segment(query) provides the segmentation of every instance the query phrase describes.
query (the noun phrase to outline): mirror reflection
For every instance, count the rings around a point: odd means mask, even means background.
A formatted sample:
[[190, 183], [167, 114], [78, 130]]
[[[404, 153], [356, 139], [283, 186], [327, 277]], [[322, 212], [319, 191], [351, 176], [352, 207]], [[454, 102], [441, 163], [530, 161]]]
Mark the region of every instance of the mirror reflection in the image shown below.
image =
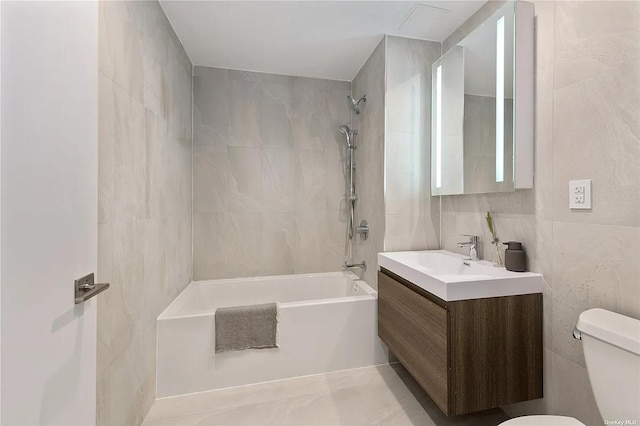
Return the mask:
[[433, 64], [432, 77], [432, 195], [463, 194], [514, 191], [514, 181], [514, 3], [510, 2], [498, 10], [483, 23]]

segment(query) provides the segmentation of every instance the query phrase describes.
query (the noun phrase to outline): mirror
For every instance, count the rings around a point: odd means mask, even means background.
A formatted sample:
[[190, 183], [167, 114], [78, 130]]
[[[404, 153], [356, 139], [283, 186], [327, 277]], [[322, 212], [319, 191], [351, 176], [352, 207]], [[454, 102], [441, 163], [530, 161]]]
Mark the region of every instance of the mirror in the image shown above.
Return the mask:
[[432, 195], [468, 194], [512, 191], [533, 187], [533, 5], [522, 2], [507, 2], [432, 65], [432, 153], [431, 157]]

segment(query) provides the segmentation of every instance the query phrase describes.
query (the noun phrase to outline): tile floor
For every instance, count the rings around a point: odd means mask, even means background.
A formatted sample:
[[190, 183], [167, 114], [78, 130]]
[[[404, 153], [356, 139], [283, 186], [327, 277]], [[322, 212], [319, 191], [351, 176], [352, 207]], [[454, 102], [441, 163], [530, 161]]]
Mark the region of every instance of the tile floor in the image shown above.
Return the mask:
[[479, 426], [497, 425], [509, 417], [499, 409], [452, 418], [445, 417], [400, 364], [392, 364], [304, 377], [157, 400], [143, 422], [143, 426], [248, 425], [409, 425], [430, 426], [434, 425]]

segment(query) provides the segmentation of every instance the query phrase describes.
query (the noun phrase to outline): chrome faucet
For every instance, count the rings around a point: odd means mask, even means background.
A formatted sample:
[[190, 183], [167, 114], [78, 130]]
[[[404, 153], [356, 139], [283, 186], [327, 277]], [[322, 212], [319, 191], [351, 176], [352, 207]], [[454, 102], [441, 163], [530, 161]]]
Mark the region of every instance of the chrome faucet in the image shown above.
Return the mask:
[[365, 272], [367, 268], [367, 264], [365, 260], [361, 263], [355, 264], [349, 264], [345, 261], [343, 265], [343, 270], [348, 271], [348, 270], [357, 269], [361, 269], [363, 273], [364, 272]]
[[479, 237], [475, 235], [470, 235], [464, 234], [460, 236], [469, 237], [469, 241], [465, 242], [461, 242], [456, 245], [460, 248], [467, 246], [469, 246], [469, 260], [475, 261], [479, 260], [478, 255], [478, 245]]

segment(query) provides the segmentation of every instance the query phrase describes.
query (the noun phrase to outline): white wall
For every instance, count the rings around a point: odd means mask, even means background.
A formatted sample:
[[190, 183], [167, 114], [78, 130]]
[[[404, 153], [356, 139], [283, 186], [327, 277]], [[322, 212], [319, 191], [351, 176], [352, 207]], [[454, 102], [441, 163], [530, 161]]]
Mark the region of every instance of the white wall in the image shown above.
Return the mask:
[[2, 201], [1, 236], [2, 352], [2, 424], [95, 424], [96, 309], [94, 301], [76, 307], [73, 296], [73, 280], [96, 269], [97, 251], [97, 2], [3, 2], [1, 22], [2, 149], [1, 166]]

